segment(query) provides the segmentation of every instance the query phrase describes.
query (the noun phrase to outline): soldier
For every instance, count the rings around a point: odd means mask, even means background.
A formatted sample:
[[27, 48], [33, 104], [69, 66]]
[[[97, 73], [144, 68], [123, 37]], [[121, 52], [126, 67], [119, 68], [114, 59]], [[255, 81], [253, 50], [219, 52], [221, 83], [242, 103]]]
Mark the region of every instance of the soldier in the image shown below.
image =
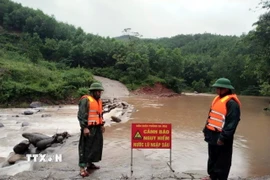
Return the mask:
[[210, 177], [205, 178], [203, 179], [220, 180], [227, 180], [229, 175], [231, 165], [233, 144], [234, 135], [237, 127], [240, 120], [240, 108], [241, 104], [237, 96], [231, 91], [235, 88], [231, 84], [230, 80], [226, 78], [220, 78], [211, 86], [216, 88], [217, 95], [212, 102], [212, 104], [208, 116], [207, 121], [203, 130], [205, 140], [208, 144], [208, 163], [207, 170]]
[[79, 143], [79, 160], [80, 174], [82, 177], [89, 176], [91, 170], [96, 169], [101, 168], [92, 163], [94, 162], [98, 162], [102, 159], [103, 141], [103, 134], [105, 131], [103, 116], [103, 111], [102, 107], [101, 94], [104, 89], [101, 83], [95, 82], [90, 85], [89, 94], [82, 96], [79, 102], [78, 119], [80, 123], [81, 133]]

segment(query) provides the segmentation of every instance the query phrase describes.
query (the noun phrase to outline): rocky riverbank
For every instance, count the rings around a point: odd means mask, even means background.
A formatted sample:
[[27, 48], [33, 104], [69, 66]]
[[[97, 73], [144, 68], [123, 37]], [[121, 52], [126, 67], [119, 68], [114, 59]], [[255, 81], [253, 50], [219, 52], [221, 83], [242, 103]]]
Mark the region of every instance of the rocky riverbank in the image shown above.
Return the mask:
[[[21, 178], [22, 174], [27, 173], [23, 171], [31, 171], [35, 174], [36, 167], [36, 163], [32, 161], [30, 163], [27, 154], [53, 154], [57, 148], [61, 147], [64, 148], [70, 148], [69, 145], [76, 149], [72, 149], [75, 157], [77, 154], [77, 148], [68, 143], [66, 145], [66, 140], [71, 137], [74, 141], [78, 141], [79, 127], [77, 119], [76, 121], [77, 106], [61, 106], [43, 107], [41, 102], [35, 102], [31, 104], [29, 109], [6, 109], [1, 112], [0, 121], [2, 126], [1, 129], [4, 134], [3, 138], [5, 141], [9, 141], [9, 137], [4, 137], [11, 134], [19, 140], [12, 148], [12, 152], [5, 152], [9, 155], [5, 157], [0, 157], [0, 176], [12, 176], [18, 174], [20, 174], [17, 178]], [[134, 109], [133, 106], [117, 98], [111, 99], [103, 99], [103, 109], [104, 113], [105, 127], [109, 127], [116, 123], [125, 123], [130, 117]], [[61, 133], [56, 133], [50, 136], [46, 134], [52, 134], [52, 126], [48, 126], [48, 124], [55, 125], [55, 128], [60, 130], [67, 130]], [[60, 124], [65, 122], [63, 119], [72, 114], [73, 121], [71, 126], [67, 125], [70, 121], [66, 124]], [[58, 123], [62, 126], [62, 129], [58, 128]], [[63, 153], [60, 149], [57, 153], [61, 154]], [[23, 140], [20, 138], [26, 138]], [[58, 121], [56, 124], [55, 121]]]

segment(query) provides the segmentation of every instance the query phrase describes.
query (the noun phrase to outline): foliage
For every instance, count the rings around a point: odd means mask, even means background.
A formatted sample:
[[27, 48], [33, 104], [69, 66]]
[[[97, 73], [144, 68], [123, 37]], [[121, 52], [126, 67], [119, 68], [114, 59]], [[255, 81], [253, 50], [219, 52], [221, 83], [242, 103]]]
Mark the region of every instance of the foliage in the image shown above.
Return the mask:
[[36, 63], [31, 62], [31, 60], [27, 58], [22, 58], [19, 54], [0, 51], [0, 62], [1, 66], [0, 73], [0, 91], [2, 92], [0, 96], [0, 104], [12, 103], [16, 103], [16, 101], [22, 99], [28, 102], [39, 99], [44, 96], [52, 99], [57, 100], [68, 98], [72, 94], [82, 87], [87, 87], [93, 82], [93, 78], [91, 73], [82, 68], [73, 68], [66, 70], [57, 69], [55, 63], [51, 63], [43, 61]]
[[89, 86], [88, 88], [86, 87], [82, 87], [78, 89], [76, 93], [76, 96], [79, 97], [80, 97], [84, 95], [89, 93]]
[[9, 0], [0, 0], [0, 78], [1, 91], [0, 102], [5, 102], [13, 101], [19, 98], [35, 99], [42, 96], [64, 99], [68, 96], [82, 94], [93, 80], [92, 74], [99, 75], [124, 82], [130, 90], [136, 89], [142, 86], [152, 85], [159, 82], [179, 93], [187, 89], [202, 92], [212, 92], [211, 84], [220, 77], [227, 77], [232, 81], [237, 93], [248, 95], [269, 95], [270, 73], [270, 14], [269, 10], [270, 0], [262, 0], [260, 6], [266, 10], [254, 24], [254, 30], [240, 36], [225, 36], [207, 33], [190, 35], [181, 34], [170, 38], [150, 39], [142, 39], [142, 35], [128, 28], [124, 29], [123, 36], [114, 38], [102, 37], [84, 32], [82, 28], [76, 28], [72, 25], [56, 21], [54, 16], [48, 16], [40, 10], [35, 10]]

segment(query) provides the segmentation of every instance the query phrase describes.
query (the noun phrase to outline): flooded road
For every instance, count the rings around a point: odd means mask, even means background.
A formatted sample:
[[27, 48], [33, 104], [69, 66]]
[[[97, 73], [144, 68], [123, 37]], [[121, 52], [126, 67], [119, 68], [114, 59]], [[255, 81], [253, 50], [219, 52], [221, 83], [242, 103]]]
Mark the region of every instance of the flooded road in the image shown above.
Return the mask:
[[[204, 140], [202, 132], [210, 104], [214, 96], [184, 96], [169, 98], [135, 97], [130, 96], [122, 99], [130, 104], [134, 105], [135, 111], [131, 116], [129, 121], [118, 124], [108, 124], [104, 136], [104, 153], [101, 165], [105, 167], [97, 176], [102, 178], [111, 177], [119, 177], [119, 174], [128, 174], [130, 170], [130, 159], [131, 123], [151, 122], [156, 123], [172, 123], [172, 168], [177, 172], [181, 172], [194, 170], [199, 171], [205, 171], [207, 167], [207, 144]], [[262, 110], [268, 103], [267, 98], [239, 96], [242, 103], [241, 118], [235, 137], [233, 157], [230, 178], [270, 175], [270, 143], [269, 139], [270, 119], [270, 113]], [[15, 145], [24, 139], [20, 134], [24, 132], [40, 132], [48, 135], [52, 135], [57, 132], [67, 131], [71, 134], [75, 134], [79, 133], [78, 122], [76, 116], [77, 110], [77, 106], [50, 107], [40, 112], [30, 116], [16, 115], [23, 112], [26, 109], [0, 109], [0, 121], [6, 126], [0, 129], [0, 157], [6, 157]], [[169, 150], [155, 149], [133, 149], [134, 163], [134, 174], [140, 176], [154, 174], [170, 170], [166, 164], [169, 160]], [[77, 145], [71, 145], [66, 147], [67, 154], [75, 154], [66, 158], [67, 167], [70, 171], [70, 175], [76, 176], [77, 164]], [[28, 121], [30, 125], [26, 127], [21, 127], [21, 122]], [[41, 114], [50, 114], [51, 116], [41, 118]], [[54, 167], [50, 165], [52, 169], [56, 169], [59, 165]]]
[[[182, 97], [168, 98], [130, 98], [126, 101], [133, 104], [138, 111], [134, 113], [131, 120], [123, 126], [126, 127], [117, 135], [130, 137], [130, 127], [131, 123], [145, 122], [170, 123], [172, 124], [172, 153], [173, 167], [178, 171], [182, 172], [188, 170], [202, 170], [206, 169], [207, 155], [207, 145], [203, 138], [202, 129], [206, 120], [206, 117], [209, 110], [209, 106], [214, 96], [180, 96]], [[236, 131], [234, 144], [232, 165], [230, 177], [244, 177], [268, 175], [270, 174], [270, 143], [269, 139], [270, 131], [270, 112], [262, 111], [268, 102], [266, 98], [239, 96], [242, 103], [241, 114], [241, 120]], [[148, 153], [147, 155], [158, 159], [161, 152], [167, 157], [170, 153], [162, 150], [142, 150]]]

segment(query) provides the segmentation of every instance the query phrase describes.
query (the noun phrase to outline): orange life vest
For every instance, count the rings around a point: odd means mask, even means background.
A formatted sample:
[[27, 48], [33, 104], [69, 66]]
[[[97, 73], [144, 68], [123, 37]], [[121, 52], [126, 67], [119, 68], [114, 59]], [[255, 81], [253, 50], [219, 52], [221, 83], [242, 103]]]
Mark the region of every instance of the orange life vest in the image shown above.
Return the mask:
[[104, 124], [103, 118], [102, 115], [103, 108], [102, 107], [102, 101], [99, 99], [98, 101], [93, 98], [93, 97], [89, 95], [85, 95], [81, 97], [81, 99], [84, 98], [88, 98], [89, 102], [89, 106], [88, 119], [88, 125], [100, 125]]
[[221, 98], [218, 96], [216, 96], [212, 102], [212, 104], [209, 112], [208, 119], [206, 125], [206, 127], [210, 130], [218, 132], [221, 132], [224, 126], [225, 122], [225, 118], [227, 114], [226, 102], [227, 103], [230, 99], [234, 99], [241, 107], [241, 104], [239, 100], [235, 94], [230, 94], [232, 95], [223, 96], [225, 97]]

